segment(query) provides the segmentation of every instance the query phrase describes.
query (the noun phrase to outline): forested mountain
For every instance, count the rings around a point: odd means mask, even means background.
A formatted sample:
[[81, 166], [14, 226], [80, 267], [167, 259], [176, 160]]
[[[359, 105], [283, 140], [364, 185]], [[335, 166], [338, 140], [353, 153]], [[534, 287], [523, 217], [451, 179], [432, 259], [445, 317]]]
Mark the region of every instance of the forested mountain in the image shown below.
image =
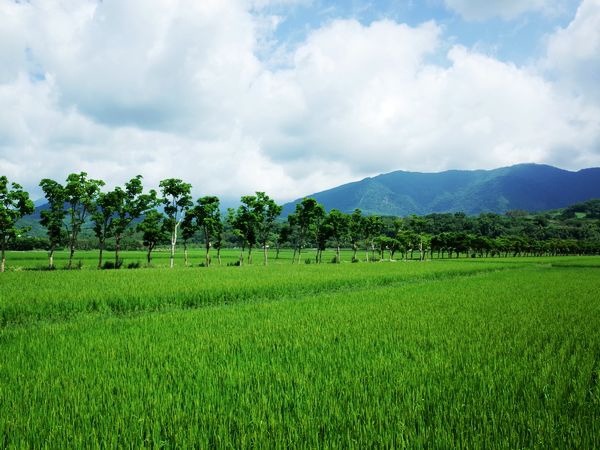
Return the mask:
[[[424, 215], [433, 213], [462, 212], [471, 215], [487, 212], [504, 213], [511, 210], [522, 210], [533, 212], [562, 208], [572, 204], [600, 196], [600, 168], [591, 168], [573, 172], [546, 165], [530, 164], [518, 165], [491, 170], [453, 170], [437, 173], [425, 173], [397, 171], [368, 178], [309, 195], [325, 206], [327, 210], [335, 208], [348, 213], [357, 208], [368, 214], [403, 216], [411, 214]], [[296, 201], [284, 205], [283, 214], [286, 215], [294, 211]]]

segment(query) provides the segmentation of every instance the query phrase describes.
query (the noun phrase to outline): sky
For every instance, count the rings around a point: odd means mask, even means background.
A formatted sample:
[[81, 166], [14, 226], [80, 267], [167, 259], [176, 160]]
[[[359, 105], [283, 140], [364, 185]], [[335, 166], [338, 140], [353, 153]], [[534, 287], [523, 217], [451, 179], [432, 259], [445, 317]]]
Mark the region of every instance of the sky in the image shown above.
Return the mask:
[[175, 177], [192, 184], [194, 196], [217, 195], [229, 200], [261, 190], [281, 202], [377, 174], [398, 170], [434, 172], [450, 169], [488, 169], [526, 162], [549, 164], [571, 170], [600, 166], [600, 0], [344, 0], [0, 0], [0, 174], [24, 186], [34, 198], [42, 197], [38, 184], [43, 177], [63, 181], [68, 173], [84, 171], [114, 187], [141, 173], [147, 186], [156, 188], [161, 179]]

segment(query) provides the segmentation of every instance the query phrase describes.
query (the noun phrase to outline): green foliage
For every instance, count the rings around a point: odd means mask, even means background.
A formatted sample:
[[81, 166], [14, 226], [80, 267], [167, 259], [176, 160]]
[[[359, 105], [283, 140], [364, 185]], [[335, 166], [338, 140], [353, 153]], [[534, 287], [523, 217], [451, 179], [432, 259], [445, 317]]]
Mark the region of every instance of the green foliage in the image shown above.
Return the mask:
[[288, 216], [288, 223], [292, 228], [295, 235], [294, 241], [298, 252], [298, 263], [300, 260], [301, 249], [307, 244], [307, 241], [315, 241], [318, 236], [319, 227], [325, 216], [325, 208], [313, 198], [304, 198], [301, 202], [296, 205], [296, 209], [294, 214]]
[[[267, 265], [267, 250], [269, 242], [272, 237], [276, 218], [281, 214], [281, 207], [273, 200], [263, 192], [256, 192], [256, 195], [242, 196], [240, 205], [237, 210], [229, 209], [228, 214], [227, 221], [234, 233], [241, 242], [243, 248], [248, 247], [248, 262], [252, 262], [252, 249], [256, 244], [260, 244], [264, 250], [264, 264]], [[243, 261], [243, 254], [240, 254], [240, 265]]]
[[12, 182], [9, 187], [9, 182], [6, 176], [0, 176], [0, 247], [1, 253], [0, 272], [5, 272], [5, 252], [10, 241], [15, 239], [22, 230], [17, 225], [18, 220], [25, 215], [33, 212], [34, 206], [28, 195], [19, 184]]
[[143, 244], [147, 249], [147, 263], [151, 264], [152, 252], [155, 248], [157, 244], [164, 242], [168, 239], [169, 233], [168, 224], [164, 215], [156, 210], [151, 210], [145, 215], [143, 220], [137, 225], [137, 230], [143, 233]]
[[[66, 233], [63, 227], [64, 220], [66, 215], [65, 204], [66, 198], [66, 194], [62, 185], [54, 180], [48, 179], [42, 179], [40, 184], [48, 204], [48, 208], [40, 212], [40, 222], [47, 230], [47, 235], [49, 243], [49, 251], [50, 257], [56, 248], [66, 243]], [[48, 267], [53, 268], [52, 259]]]
[[600, 219], [600, 199], [593, 199], [586, 202], [578, 203], [571, 206], [567, 208], [562, 211], [561, 215], [563, 219], [575, 218], [578, 214], [582, 214], [586, 217], [592, 219]]
[[[491, 213], [503, 214], [507, 211], [523, 210], [533, 212], [557, 209], [585, 199], [600, 197], [600, 168], [593, 168], [576, 172], [571, 172], [548, 166], [532, 164], [521, 164], [515, 166], [489, 170], [458, 171], [454, 170], [437, 173], [423, 173], [395, 171], [343, 185], [310, 195], [329, 210], [333, 208], [349, 213], [358, 208], [368, 215], [403, 216], [462, 211], [469, 215], [477, 215], [481, 213]], [[284, 214], [292, 213], [298, 200], [284, 205]]]
[[[67, 220], [64, 224], [68, 235], [70, 252], [68, 267], [71, 268], [79, 234], [88, 216], [95, 208], [95, 202], [101, 188], [105, 183], [100, 180], [88, 179], [85, 172], [73, 173], [68, 175], [62, 192], [66, 208], [66, 216]], [[52, 189], [58, 189], [60, 185], [57, 182]]]
[[178, 233], [178, 229], [183, 219], [186, 212], [193, 204], [191, 194], [191, 184], [186, 183], [179, 179], [172, 178], [161, 181], [159, 184], [162, 196], [161, 201], [163, 205], [166, 218], [164, 221], [165, 226], [170, 230], [171, 238], [171, 252], [170, 267], [173, 268], [174, 262], [175, 249]]
[[201, 231], [203, 235], [206, 250], [205, 263], [206, 267], [210, 266], [211, 261], [210, 254], [210, 250], [213, 241], [222, 231], [222, 226], [220, 208], [220, 203], [218, 197], [214, 196], [205, 196], [197, 200], [197, 205], [189, 211], [190, 218], [195, 221], [195, 228]]
[[164, 207], [164, 212], [169, 219], [177, 223], [188, 208], [192, 205], [191, 190], [191, 184], [185, 183], [179, 179], [170, 178], [161, 181], [159, 184], [162, 196], [161, 200]]
[[119, 260], [119, 252], [121, 240], [124, 234], [132, 222], [144, 215], [157, 205], [157, 194], [154, 190], [150, 190], [148, 194], [143, 194], [142, 176], [138, 175], [125, 184], [125, 190], [120, 187], [116, 187], [111, 196], [114, 213], [112, 224], [114, 228], [115, 244], [115, 260]]

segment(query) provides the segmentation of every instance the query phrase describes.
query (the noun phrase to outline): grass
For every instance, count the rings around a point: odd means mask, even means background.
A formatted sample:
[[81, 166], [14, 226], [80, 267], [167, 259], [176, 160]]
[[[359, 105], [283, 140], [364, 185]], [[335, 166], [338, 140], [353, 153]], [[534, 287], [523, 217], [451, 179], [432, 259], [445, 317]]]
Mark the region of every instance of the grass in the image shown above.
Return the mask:
[[525, 258], [501, 260], [473, 260], [408, 263], [232, 267], [172, 270], [13, 272], [2, 275], [0, 344], [4, 356], [0, 361], [0, 447], [244, 447], [363, 448], [367, 447], [500, 448], [596, 448], [600, 431], [600, 341], [599, 258]]

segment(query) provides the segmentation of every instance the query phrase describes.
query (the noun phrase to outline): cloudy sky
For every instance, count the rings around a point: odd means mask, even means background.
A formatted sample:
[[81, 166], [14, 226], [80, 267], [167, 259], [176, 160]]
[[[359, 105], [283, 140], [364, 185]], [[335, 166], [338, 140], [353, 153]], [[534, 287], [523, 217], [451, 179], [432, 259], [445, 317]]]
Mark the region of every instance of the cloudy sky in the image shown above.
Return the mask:
[[84, 171], [115, 186], [140, 173], [150, 187], [167, 177], [179, 177], [193, 184], [195, 195], [216, 194], [229, 199], [261, 189], [282, 201], [375, 174], [395, 170], [436, 171], [458, 168], [493, 168], [521, 162], [546, 163], [573, 170], [600, 165], [600, 0], [330, 0], [0, 0], [0, 172], [40, 196], [37, 184], [43, 176], [63, 180], [69, 172]]

